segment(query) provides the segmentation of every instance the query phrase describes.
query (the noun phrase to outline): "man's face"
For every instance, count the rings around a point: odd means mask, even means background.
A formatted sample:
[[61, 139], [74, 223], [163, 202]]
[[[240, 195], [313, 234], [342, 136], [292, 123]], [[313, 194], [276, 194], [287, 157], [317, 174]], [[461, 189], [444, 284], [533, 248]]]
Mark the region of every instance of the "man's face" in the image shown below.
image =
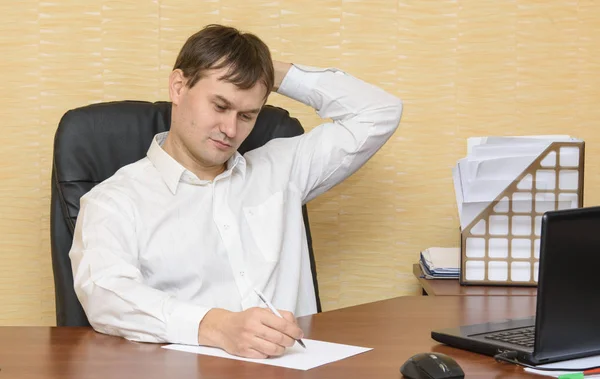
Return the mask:
[[265, 86], [259, 82], [251, 88], [246, 90], [240, 89], [234, 84], [218, 79], [227, 73], [227, 68], [217, 70], [211, 70], [191, 88], [185, 86], [186, 80], [178, 69], [171, 74], [170, 83], [171, 99], [173, 103], [173, 114], [171, 130], [179, 151], [194, 161], [194, 164], [204, 168], [212, 168], [223, 165], [235, 152], [254, 127], [258, 113], [264, 104], [267, 92]]

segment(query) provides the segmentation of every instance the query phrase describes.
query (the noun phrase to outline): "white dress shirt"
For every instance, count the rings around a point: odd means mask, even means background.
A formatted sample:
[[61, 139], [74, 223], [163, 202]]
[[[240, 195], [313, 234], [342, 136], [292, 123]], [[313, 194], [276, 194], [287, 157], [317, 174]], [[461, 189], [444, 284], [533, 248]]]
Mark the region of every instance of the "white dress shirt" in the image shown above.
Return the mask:
[[316, 313], [315, 296], [301, 206], [339, 183], [360, 168], [392, 135], [399, 124], [402, 108], [400, 100], [378, 88], [335, 69], [318, 69], [305, 66], [292, 66], [277, 92], [315, 108], [321, 117], [333, 119], [299, 137], [276, 139], [242, 156], [238, 152], [228, 160], [226, 170], [212, 181], [200, 180], [165, 152], [161, 146], [167, 133], [157, 134], [145, 158], [122, 168], [81, 198], [81, 204], [70, 255], [74, 276], [74, 288], [91, 324], [97, 331], [139, 341], [179, 343], [197, 345], [199, 323], [211, 307], [239, 311], [262, 304], [252, 288], [261, 290], [277, 308], [290, 311], [299, 316]]

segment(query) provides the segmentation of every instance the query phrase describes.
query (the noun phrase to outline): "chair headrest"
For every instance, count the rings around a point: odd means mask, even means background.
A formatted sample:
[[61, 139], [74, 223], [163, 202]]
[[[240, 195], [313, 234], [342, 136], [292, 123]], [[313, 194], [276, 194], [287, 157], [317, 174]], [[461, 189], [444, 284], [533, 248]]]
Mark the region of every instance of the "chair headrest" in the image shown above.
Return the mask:
[[[86, 106], [68, 111], [61, 119], [55, 136], [54, 147], [54, 163], [58, 182], [84, 181], [98, 183], [113, 175], [119, 168], [145, 157], [154, 136], [158, 133], [169, 130], [171, 118], [171, 102], [119, 101]], [[303, 134], [303, 129], [297, 119], [290, 117], [286, 110], [271, 106], [265, 106], [259, 115], [255, 127], [239, 149], [241, 154], [261, 146], [273, 138], [288, 137]]]

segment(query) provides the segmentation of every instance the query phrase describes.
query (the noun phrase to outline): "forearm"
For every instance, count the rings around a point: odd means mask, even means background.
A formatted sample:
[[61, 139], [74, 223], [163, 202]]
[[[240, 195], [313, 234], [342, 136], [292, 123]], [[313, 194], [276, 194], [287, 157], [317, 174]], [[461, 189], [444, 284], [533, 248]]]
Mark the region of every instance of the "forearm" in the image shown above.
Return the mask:
[[75, 290], [91, 325], [98, 331], [102, 333], [121, 336], [133, 340], [147, 342], [197, 344], [197, 332], [199, 322], [209, 309], [204, 307], [181, 301], [166, 293], [149, 287], [133, 279], [122, 275], [87, 278], [80, 274], [76, 276], [75, 285]]
[[[137, 261], [137, 248], [136, 239], [132, 238], [134, 225], [126, 211], [126, 207], [119, 204], [110, 204], [85, 197], [81, 200], [81, 208], [74, 234], [73, 245], [69, 254], [71, 258], [75, 291], [85, 311], [90, 324], [99, 332], [125, 337], [129, 339], [148, 342], [166, 342], [192, 344], [197, 344], [198, 324], [209, 309], [187, 302], [181, 301], [172, 295], [149, 286], [145, 283]], [[117, 206], [121, 206], [121, 211], [117, 211]]]
[[[281, 65], [279, 71], [285, 73], [276, 91], [283, 95], [312, 107], [323, 118], [331, 118], [335, 121], [345, 122], [354, 119], [361, 119], [361, 122], [369, 122], [379, 127], [395, 129], [398, 125], [400, 119], [402, 104], [400, 99], [375, 86], [337, 69], [324, 69], [302, 65], [286, 66]], [[393, 113], [386, 112], [385, 109], [394, 109]]]
[[391, 136], [399, 125], [402, 109], [402, 103], [398, 98], [372, 85], [336, 69], [322, 69], [311, 67], [294, 65], [289, 71], [278, 90], [279, 93], [308, 105], [315, 109], [322, 118], [332, 118], [334, 123], [325, 123], [313, 129], [298, 140], [295, 146], [294, 162], [291, 175], [294, 183], [303, 193], [303, 198], [305, 202], [324, 192], [349, 176], [364, 164]]

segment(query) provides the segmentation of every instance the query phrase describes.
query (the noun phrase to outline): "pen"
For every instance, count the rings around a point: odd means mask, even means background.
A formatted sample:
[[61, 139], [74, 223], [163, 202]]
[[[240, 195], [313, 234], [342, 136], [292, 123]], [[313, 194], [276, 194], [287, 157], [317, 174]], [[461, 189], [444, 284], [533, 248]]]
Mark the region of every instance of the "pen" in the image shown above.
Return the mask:
[[[263, 303], [277, 316], [281, 318], [283, 318], [283, 317], [277, 310], [265, 297], [260, 291], [255, 288], [254, 291]], [[307, 348], [301, 339], [297, 339], [299, 340], [295, 340], [305, 349]]]

